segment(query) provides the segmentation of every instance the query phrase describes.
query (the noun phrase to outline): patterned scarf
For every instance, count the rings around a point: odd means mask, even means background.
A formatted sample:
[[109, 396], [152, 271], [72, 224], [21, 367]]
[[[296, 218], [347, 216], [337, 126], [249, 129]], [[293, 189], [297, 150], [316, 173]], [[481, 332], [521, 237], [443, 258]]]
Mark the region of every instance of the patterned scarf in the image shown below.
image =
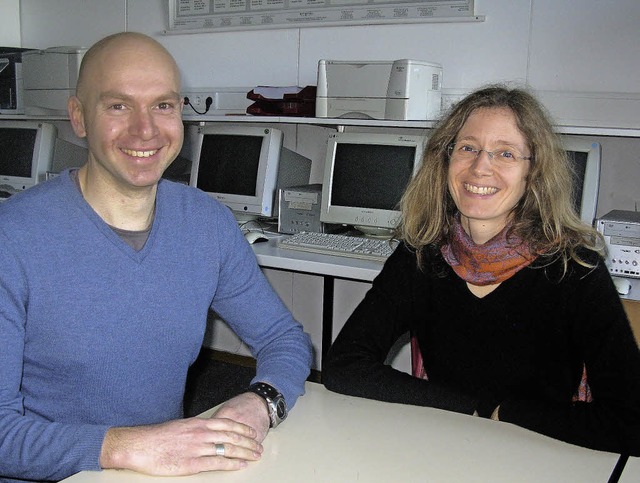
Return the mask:
[[458, 213], [455, 218], [449, 243], [441, 246], [441, 252], [446, 261], [453, 269], [457, 275], [467, 282], [481, 286], [499, 283], [509, 278], [521, 269], [529, 265], [536, 257], [531, 254], [526, 243], [512, 235], [508, 243], [506, 235], [509, 225], [483, 245], [477, 245], [464, 230], [460, 221], [460, 214]]

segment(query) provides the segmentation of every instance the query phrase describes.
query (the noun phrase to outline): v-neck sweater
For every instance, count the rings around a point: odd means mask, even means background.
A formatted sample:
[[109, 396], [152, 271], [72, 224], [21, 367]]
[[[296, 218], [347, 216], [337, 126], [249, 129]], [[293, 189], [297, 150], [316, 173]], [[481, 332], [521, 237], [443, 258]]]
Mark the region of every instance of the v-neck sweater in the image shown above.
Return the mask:
[[198, 189], [163, 180], [158, 184], [155, 220], [143, 249], [135, 251], [97, 215], [84, 200], [66, 171], [55, 179], [15, 195], [0, 206], [0, 476], [12, 476], [30, 480], [59, 479], [82, 470], [98, 470], [101, 445], [108, 427], [152, 424], [183, 417], [182, 405], [187, 371], [201, 349], [209, 309], [219, 314], [251, 349], [257, 360], [257, 379], [271, 384], [282, 392], [290, 408], [303, 392], [311, 361], [310, 340], [267, 282], [229, 210]]
[[[425, 264], [423, 271], [417, 268], [415, 252], [401, 244], [387, 261], [371, 288], [339, 334], [324, 362], [323, 382], [332, 391], [393, 402], [435, 407], [470, 414], [476, 411], [487, 418], [499, 404], [499, 418], [564, 441], [593, 448], [640, 455], [640, 353], [620, 300], [602, 258], [592, 252], [580, 253], [596, 267], [591, 269], [571, 261], [563, 278], [561, 262], [539, 260], [518, 272], [483, 298], [476, 297], [446, 263], [437, 250], [424, 250]], [[417, 337], [429, 380], [420, 380], [384, 364], [393, 344], [407, 331]], [[594, 401], [590, 403], [572, 401], [585, 366]]]

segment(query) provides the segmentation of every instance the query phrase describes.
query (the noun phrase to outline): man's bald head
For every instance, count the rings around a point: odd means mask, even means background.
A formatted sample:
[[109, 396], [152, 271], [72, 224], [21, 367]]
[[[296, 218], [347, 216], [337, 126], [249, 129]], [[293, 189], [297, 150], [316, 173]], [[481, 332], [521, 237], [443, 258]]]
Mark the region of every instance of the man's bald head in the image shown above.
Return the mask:
[[155, 55], [166, 60], [167, 66], [171, 69], [178, 83], [179, 89], [180, 76], [178, 67], [172, 55], [156, 40], [144, 34], [133, 32], [122, 32], [105, 37], [97, 42], [84, 54], [79, 73], [76, 90], [76, 94], [82, 101], [86, 97], [90, 84], [95, 76], [99, 76], [101, 70], [117, 64], [119, 59], [130, 58], [129, 56], [134, 56], [139, 58], [141, 62], [149, 55]]

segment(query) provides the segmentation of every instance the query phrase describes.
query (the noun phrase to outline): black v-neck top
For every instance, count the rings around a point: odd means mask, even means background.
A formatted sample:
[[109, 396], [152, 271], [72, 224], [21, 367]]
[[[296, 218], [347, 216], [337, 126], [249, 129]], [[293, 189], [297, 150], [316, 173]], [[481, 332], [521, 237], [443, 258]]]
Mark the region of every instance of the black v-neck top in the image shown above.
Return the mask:
[[[324, 362], [322, 378], [328, 388], [341, 393], [387, 401], [434, 407], [488, 417], [499, 404], [499, 419], [572, 443], [598, 449], [640, 455], [640, 353], [618, 295], [602, 259], [592, 251], [581, 254], [597, 266], [591, 269], [570, 261], [567, 274], [562, 278], [562, 262], [539, 260], [520, 271], [483, 298], [475, 296], [436, 251], [425, 251], [425, 269], [417, 269], [415, 253], [401, 244], [386, 263], [367, 295], [351, 316], [331, 348]], [[383, 364], [390, 350], [399, 337], [408, 332], [417, 336], [429, 381], [420, 380]], [[594, 400], [590, 403], [572, 401], [585, 366]]]

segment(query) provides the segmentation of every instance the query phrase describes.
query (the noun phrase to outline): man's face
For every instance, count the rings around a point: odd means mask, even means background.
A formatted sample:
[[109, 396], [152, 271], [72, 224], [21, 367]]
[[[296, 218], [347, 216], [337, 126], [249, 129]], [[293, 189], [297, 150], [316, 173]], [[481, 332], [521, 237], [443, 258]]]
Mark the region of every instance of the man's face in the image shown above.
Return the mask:
[[137, 190], [155, 186], [164, 171], [179, 153], [183, 140], [183, 127], [181, 118], [182, 100], [179, 94], [179, 75], [174, 64], [166, 54], [150, 44], [138, 41], [119, 43], [105, 48], [87, 72], [87, 81], [80, 93], [74, 129], [78, 135], [87, 137], [89, 148], [89, 164], [111, 187], [126, 191]]

